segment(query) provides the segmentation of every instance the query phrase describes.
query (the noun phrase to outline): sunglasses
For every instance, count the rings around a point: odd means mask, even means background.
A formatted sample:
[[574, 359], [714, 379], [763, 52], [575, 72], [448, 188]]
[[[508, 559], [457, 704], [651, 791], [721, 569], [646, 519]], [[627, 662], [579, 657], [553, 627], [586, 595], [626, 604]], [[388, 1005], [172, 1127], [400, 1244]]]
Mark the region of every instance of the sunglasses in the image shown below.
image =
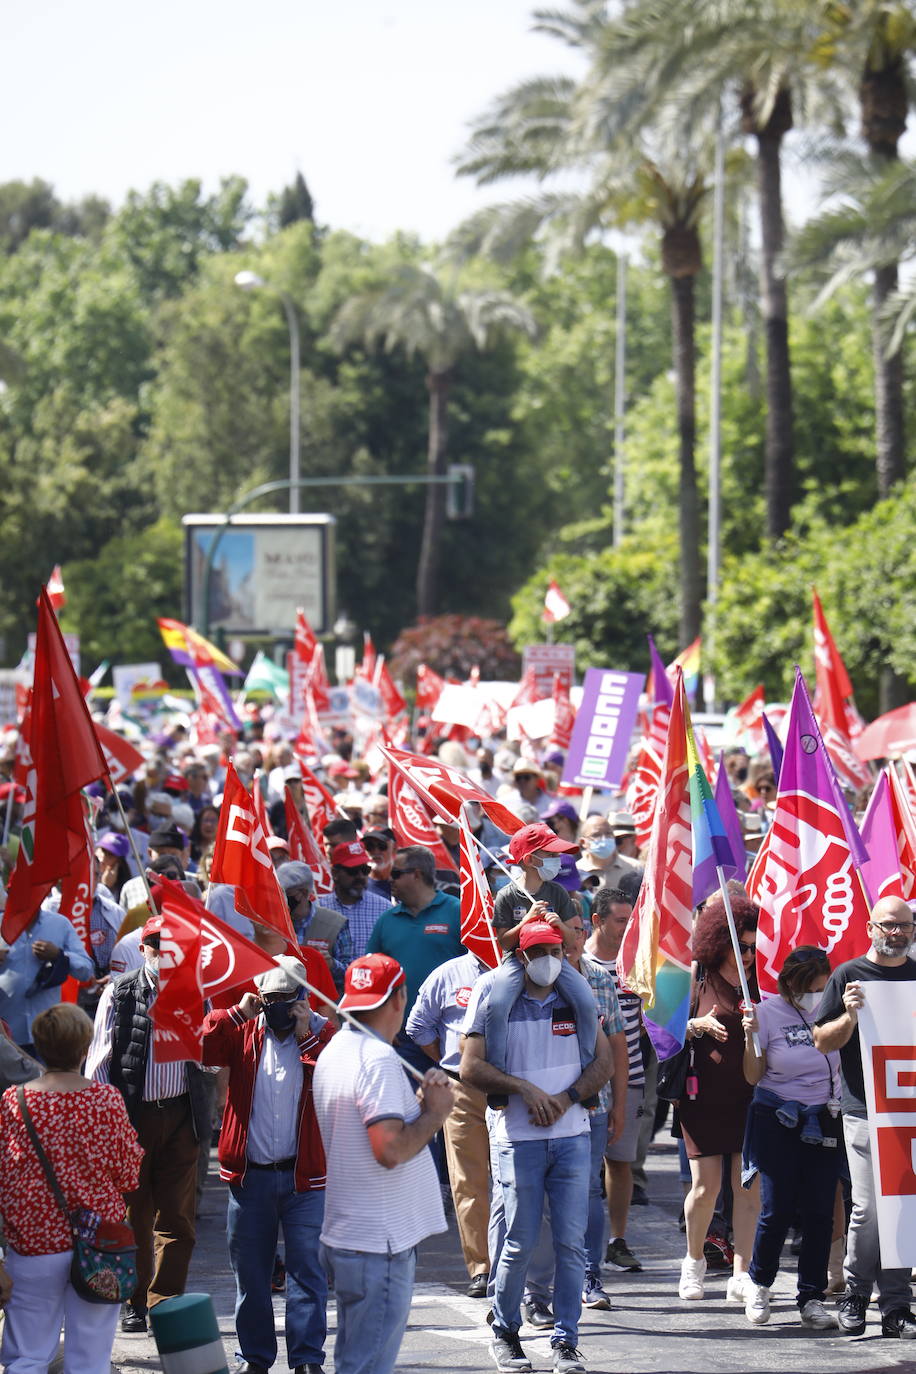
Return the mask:
[[360, 874], [367, 877], [371, 871], [369, 865], [364, 865], [348, 867], [346, 871], [351, 874]]
[[391, 880], [395, 880], [415, 871], [413, 868], [404, 868], [392, 867], [390, 875]]
[[756, 953], [756, 943], [746, 943], [739, 941], [739, 947], [743, 953]]

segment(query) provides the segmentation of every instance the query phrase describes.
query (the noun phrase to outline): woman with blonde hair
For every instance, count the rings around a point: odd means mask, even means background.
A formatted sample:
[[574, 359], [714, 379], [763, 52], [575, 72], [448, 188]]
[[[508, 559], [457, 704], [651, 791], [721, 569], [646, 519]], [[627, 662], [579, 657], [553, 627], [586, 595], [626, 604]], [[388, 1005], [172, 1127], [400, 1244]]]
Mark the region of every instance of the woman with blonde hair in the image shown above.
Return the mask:
[[[29, 1134], [14, 1086], [0, 1097], [0, 1206], [8, 1249], [5, 1269], [13, 1288], [8, 1300], [0, 1358], [7, 1374], [28, 1374], [47, 1367], [55, 1356], [62, 1325], [64, 1329], [64, 1374], [108, 1374], [119, 1308], [118, 1303], [89, 1302], [80, 1296], [70, 1282], [73, 1238], [69, 1223], [54, 1195]], [[64, 1196], [68, 1212], [87, 1207], [107, 1222], [123, 1222], [125, 1215], [124, 1193], [138, 1184], [142, 1153], [119, 1092], [113, 1086], [89, 1081], [81, 1072], [92, 1035], [92, 1022], [79, 1006], [62, 1002], [38, 1014], [33, 1024], [33, 1042], [45, 1066], [41, 1076], [23, 1087], [26, 1110]]]

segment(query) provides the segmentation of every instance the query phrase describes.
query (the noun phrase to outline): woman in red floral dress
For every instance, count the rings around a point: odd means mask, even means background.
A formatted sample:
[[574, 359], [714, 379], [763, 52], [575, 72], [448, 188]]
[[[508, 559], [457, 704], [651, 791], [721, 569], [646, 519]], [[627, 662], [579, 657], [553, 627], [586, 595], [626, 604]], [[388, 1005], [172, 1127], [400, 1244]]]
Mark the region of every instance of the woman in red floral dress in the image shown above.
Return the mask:
[[[69, 1226], [52, 1193], [21, 1117], [16, 1088], [9, 1088], [0, 1099], [0, 1206], [7, 1247], [6, 1272], [13, 1285], [8, 1302], [0, 1358], [7, 1374], [27, 1374], [46, 1367], [55, 1356], [62, 1325], [64, 1329], [64, 1374], [108, 1374], [119, 1305], [90, 1303], [79, 1296], [68, 1280], [73, 1247]], [[85, 1079], [80, 1071], [92, 1036], [92, 1021], [78, 1006], [62, 1002], [41, 1013], [33, 1023], [33, 1043], [47, 1067], [39, 1078], [25, 1086], [26, 1104], [70, 1210], [87, 1206], [109, 1222], [125, 1220], [124, 1192], [137, 1186], [142, 1153], [118, 1089]]]

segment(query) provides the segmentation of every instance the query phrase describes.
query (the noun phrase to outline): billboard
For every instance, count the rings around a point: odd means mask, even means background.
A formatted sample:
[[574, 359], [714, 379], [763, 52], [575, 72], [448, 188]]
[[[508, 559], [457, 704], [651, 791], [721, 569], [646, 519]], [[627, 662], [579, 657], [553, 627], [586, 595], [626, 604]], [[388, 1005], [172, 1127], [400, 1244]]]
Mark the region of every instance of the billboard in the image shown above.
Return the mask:
[[302, 607], [317, 635], [329, 632], [334, 620], [335, 561], [334, 554], [335, 518], [326, 514], [242, 514], [229, 517], [219, 514], [187, 514], [182, 521], [185, 531], [185, 619], [205, 634], [221, 629], [228, 635], [292, 638], [297, 608]]

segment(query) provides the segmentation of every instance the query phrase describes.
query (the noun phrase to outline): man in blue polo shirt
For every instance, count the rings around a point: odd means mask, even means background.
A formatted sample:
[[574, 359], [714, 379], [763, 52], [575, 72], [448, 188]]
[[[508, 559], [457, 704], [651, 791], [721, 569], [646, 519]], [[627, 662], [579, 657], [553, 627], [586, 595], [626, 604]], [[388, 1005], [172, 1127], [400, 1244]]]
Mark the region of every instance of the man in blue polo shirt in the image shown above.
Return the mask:
[[[407, 990], [406, 1012], [409, 1016], [421, 985], [431, 972], [442, 964], [466, 953], [460, 939], [460, 904], [457, 898], [438, 891], [435, 886], [435, 858], [431, 850], [423, 846], [409, 846], [397, 850], [390, 876], [393, 897], [397, 904], [382, 913], [376, 921], [367, 944], [367, 953], [383, 953], [397, 960], [404, 970]], [[402, 1030], [395, 1043], [398, 1052], [423, 1071], [429, 1066], [428, 1057]]]

